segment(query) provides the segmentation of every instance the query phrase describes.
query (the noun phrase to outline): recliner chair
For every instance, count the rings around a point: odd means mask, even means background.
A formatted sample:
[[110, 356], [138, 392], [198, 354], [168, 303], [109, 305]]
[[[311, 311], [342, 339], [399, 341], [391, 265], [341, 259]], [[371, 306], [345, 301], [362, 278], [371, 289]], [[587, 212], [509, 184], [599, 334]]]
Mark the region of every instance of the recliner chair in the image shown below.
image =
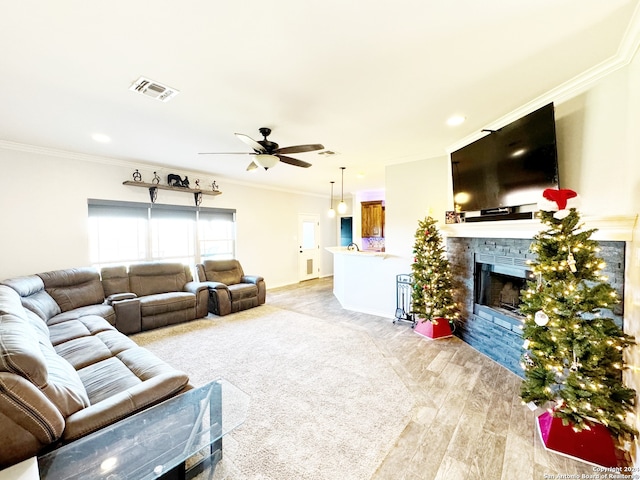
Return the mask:
[[209, 289], [209, 296], [208, 309], [210, 313], [221, 316], [259, 306], [265, 303], [266, 297], [266, 287], [263, 277], [254, 275], [245, 275], [238, 260], [207, 260], [196, 266], [197, 273], [199, 281], [207, 285]]

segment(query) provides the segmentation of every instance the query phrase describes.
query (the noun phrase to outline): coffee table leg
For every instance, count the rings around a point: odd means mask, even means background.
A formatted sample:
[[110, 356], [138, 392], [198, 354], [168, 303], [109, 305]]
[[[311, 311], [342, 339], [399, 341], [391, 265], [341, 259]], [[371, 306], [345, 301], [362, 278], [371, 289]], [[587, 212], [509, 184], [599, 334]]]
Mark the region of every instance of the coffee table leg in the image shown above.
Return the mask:
[[[186, 472], [186, 476], [181, 478], [176, 477], [175, 480], [189, 480], [201, 473], [207, 468], [211, 468], [211, 474], [213, 474], [218, 463], [222, 458], [222, 385], [219, 381], [212, 385], [209, 408], [210, 414], [209, 421], [211, 426], [210, 433], [212, 441], [210, 445], [210, 456], [204, 459], [195, 465]], [[174, 480], [174, 478], [169, 479]]]

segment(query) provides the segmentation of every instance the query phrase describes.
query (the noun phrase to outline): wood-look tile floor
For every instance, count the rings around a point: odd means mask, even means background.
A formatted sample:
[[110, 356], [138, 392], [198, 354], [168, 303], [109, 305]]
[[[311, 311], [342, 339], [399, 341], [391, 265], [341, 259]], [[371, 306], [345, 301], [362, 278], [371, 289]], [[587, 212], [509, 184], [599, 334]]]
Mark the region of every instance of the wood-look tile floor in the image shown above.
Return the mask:
[[296, 285], [267, 290], [267, 303], [282, 308], [349, 325], [368, 333], [416, 399], [411, 420], [371, 480], [473, 480], [520, 480], [554, 478], [573, 478], [561, 475], [594, 475], [594, 468], [590, 465], [546, 451], [535, 428], [535, 414], [522, 404], [519, 393], [521, 379], [511, 372], [455, 337], [433, 341], [415, 334], [408, 323], [392, 324], [394, 311], [386, 318], [344, 310], [333, 294], [333, 283], [330, 277], [300, 283]]

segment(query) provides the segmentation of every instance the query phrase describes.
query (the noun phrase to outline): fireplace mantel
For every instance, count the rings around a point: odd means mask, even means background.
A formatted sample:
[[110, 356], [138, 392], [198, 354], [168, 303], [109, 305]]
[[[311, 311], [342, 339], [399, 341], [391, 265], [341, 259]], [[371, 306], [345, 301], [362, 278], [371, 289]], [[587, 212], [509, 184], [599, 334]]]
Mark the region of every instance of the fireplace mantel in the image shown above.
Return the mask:
[[[531, 220], [514, 220], [479, 222], [441, 225], [441, 231], [444, 236], [451, 237], [490, 238], [511, 238], [530, 239], [542, 229], [542, 223], [537, 219]], [[596, 228], [597, 230], [591, 238], [596, 240], [619, 241], [632, 241], [638, 217], [637, 213], [628, 215], [606, 216], [583, 216], [582, 220], [586, 229]]]

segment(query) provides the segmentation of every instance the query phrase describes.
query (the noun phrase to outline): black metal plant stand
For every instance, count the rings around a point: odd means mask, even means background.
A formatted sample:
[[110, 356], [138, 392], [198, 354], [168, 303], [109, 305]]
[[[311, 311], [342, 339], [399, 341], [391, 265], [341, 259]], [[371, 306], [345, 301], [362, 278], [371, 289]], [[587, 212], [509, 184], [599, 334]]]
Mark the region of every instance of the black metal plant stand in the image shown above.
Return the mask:
[[412, 311], [412, 296], [413, 276], [410, 274], [400, 274], [396, 276], [396, 306], [395, 319], [393, 320], [393, 324], [403, 321], [410, 322], [411, 324], [411, 328], [414, 328], [416, 324], [415, 316]]

